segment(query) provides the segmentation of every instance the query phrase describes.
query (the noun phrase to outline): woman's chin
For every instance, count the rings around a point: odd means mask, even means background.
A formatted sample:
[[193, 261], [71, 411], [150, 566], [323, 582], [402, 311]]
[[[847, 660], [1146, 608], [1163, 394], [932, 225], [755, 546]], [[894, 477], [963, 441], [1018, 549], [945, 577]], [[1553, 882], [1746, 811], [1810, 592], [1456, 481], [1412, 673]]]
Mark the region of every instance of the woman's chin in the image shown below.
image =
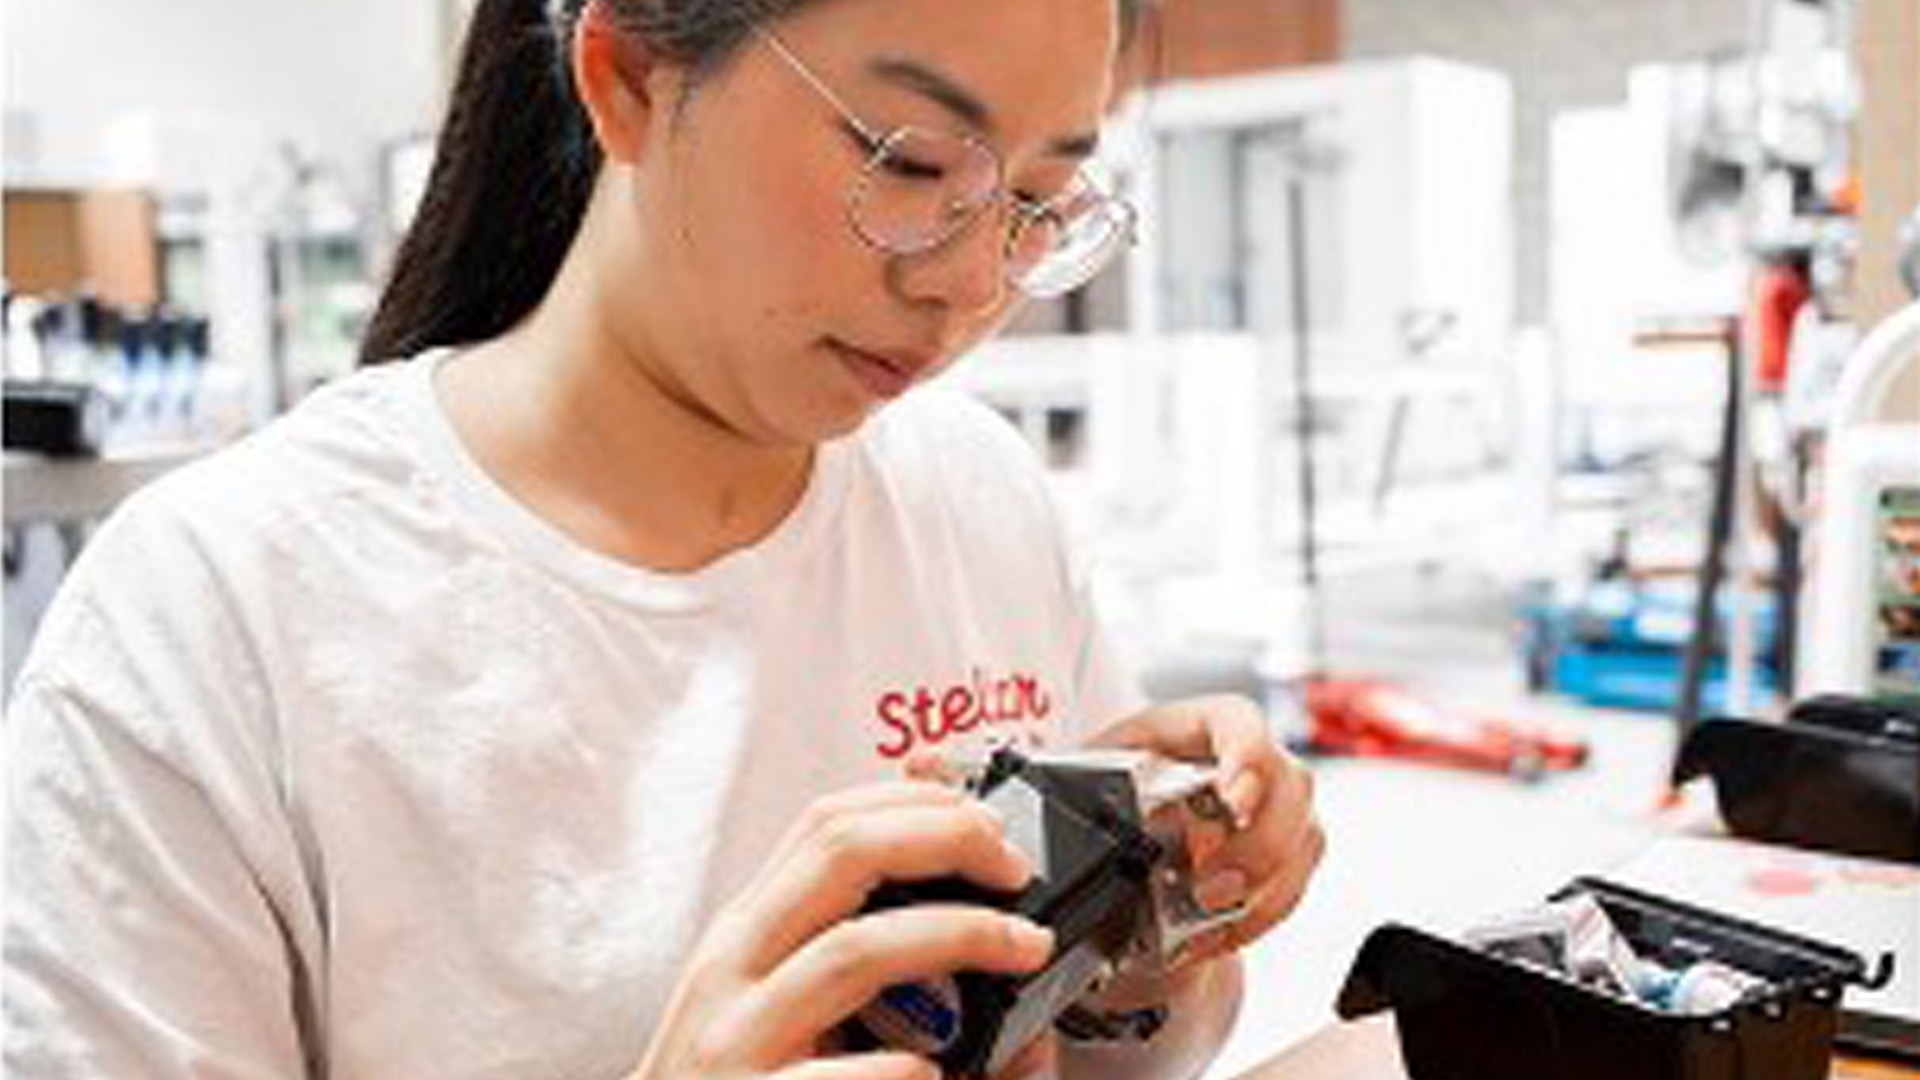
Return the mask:
[[828, 417], [822, 419], [813, 435], [808, 441], [814, 443], [830, 441], [848, 436], [855, 432], [868, 420], [880, 411], [884, 404], [862, 403], [853, 407], [840, 410]]

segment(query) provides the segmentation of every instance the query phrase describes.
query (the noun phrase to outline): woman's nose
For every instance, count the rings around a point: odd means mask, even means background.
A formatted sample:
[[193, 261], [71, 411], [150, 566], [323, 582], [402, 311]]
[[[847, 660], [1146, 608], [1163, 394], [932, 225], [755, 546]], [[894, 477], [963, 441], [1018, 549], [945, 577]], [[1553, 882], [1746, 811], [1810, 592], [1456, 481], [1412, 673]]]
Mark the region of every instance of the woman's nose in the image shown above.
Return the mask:
[[991, 204], [941, 244], [923, 253], [899, 257], [895, 283], [906, 298], [917, 303], [938, 303], [957, 316], [978, 316], [1002, 306], [1009, 288], [1006, 263], [1009, 214], [1004, 199]]

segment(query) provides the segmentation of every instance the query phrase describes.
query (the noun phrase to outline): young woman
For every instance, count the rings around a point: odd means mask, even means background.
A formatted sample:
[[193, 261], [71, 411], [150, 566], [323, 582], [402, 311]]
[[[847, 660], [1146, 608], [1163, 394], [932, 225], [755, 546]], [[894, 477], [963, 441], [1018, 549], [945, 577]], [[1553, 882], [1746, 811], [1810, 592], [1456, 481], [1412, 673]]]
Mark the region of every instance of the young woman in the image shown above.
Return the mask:
[[1066, 1075], [1187, 1076], [1217, 1047], [1238, 996], [1233, 951], [1289, 913], [1320, 855], [1305, 771], [1274, 750], [1253, 707], [1229, 698], [1146, 708], [1109, 656], [1029, 451], [986, 410], [933, 389], [911, 391], [1001, 324], [1020, 298], [1074, 288], [1124, 242], [1129, 212], [1087, 170], [1131, 9], [1109, 0], [480, 0], [427, 198], [369, 335], [367, 370], [319, 393], [253, 439], [143, 491], [96, 536], [43, 625], [11, 712], [5, 1059], [13, 1077], [908, 1078], [934, 1071], [907, 1053], [844, 1053], [829, 1033], [886, 985], [947, 971], [1035, 969], [1052, 947], [1046, 931], [988, 908], [954, 905], [860, 914], [877, 882], [954, 874], [1013, 888], [1031, 872], [986, 808], [905, 768], [993, 738], [1054, 747], [1092, 739], [1216, 761], [1241, 828], [1207, 868], [1209, 896], [1252, 913], [1164, 983], [1170, 1021], [1144, 1043], [1061, 1047]]

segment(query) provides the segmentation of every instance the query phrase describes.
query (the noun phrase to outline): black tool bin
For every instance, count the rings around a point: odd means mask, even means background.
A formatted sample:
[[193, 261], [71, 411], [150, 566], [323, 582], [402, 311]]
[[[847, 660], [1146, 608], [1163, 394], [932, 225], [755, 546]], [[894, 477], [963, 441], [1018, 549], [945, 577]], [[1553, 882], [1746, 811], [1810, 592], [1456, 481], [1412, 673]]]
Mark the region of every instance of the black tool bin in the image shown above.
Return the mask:
[[1393, 1009], [1407, 1073], [1414, 1080], [1826, 1080], [1841, 994], [1846, 984], [1880, 987], [1892, 976], [1890, 955], [1870, 975], [1866, 961], [1851, 952], [1595, 879], [1581, 878], [1552, 897], [1558, 901], [1582, 892], [1594, 898], [1640, 956], [1676, 966], [1711, 958], [1764, 978], [1772, 987], [1754, 1000], [1699, 1017], [1670, 1013], [1584, 987], [1567, 977], [1497, 957], [1409, 927], [1389, 923], [1370, 934], [1355, 960], [1336, 1006], [1343, 1019]]
[[1796, 704], [1784, 724], [1728, 719], [1707, 720], [1691, 731], [1675, 761], [1672, 778], [1676, 785], [1700, 775], [1712, 776], [1722, 816], [1734, 836], [1854, 855], [1920, 863], [1920, 708], [1829, 695]]

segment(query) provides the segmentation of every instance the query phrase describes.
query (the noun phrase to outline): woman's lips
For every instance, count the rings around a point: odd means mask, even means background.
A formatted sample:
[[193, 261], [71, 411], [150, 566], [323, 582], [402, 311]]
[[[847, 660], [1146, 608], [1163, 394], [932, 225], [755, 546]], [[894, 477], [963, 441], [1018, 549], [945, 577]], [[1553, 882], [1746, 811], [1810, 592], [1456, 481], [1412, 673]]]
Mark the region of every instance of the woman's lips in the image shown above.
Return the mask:
[[897, 397], [913, 385], [923, 365], [912, 361], [873, 353], [848, 344], [837, 339], [829, 338], [826, 344], [842, 364], [871, 395], [882, 400], [890, 400]]

